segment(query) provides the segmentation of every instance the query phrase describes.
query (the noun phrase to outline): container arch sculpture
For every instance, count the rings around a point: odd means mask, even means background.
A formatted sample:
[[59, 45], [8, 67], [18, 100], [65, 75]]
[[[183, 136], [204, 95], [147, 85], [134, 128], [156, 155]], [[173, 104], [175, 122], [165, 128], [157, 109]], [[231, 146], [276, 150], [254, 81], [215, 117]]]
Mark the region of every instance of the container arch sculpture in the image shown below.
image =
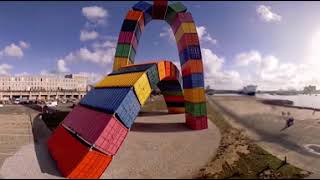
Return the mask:
[[[48, 149], [62, 175], [68, 178], [99, 178], [109, 165], [126, 137], [136, 117], [150, 95], [152, 90], [158, 87], [165, 98], [169, 113], [186, 113], [186, 125], [193, 130], [207, 129], [207, 124], [203, 72], [203, 67], [198, 37], [191, 13], [186, 12], [186, 7], [180, 2], [168, 5], [166, 1], [154, 1], [154, 5], [144, 2], [140, 2], [133, 6], [133, 10], [129, 11], [123, 23], [119, 37], [112, 73], [96, 84], [95, 88], [88, 93], [55, 130], [48, 141]], [[152, 62], [143, 64], [134, 64], [134, 59], [141, 34], [144, 28], [152, 19], [164, 20], [169, 23], [175, 35], [179, 52], [182, 74], [181, 78], [178, 68], [171, 62], [167, 61]]]

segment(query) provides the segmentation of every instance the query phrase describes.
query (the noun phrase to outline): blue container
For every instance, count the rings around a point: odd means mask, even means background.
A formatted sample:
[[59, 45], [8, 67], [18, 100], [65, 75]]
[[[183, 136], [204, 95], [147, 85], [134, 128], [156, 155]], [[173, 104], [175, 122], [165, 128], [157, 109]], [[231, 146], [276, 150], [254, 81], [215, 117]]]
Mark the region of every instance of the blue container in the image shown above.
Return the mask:
[[193, 59], [197, 60], [197, 59], [201, 60], [202, 59], [200, 46], [198, 45], [191, 45], [193, 46], [189, 46], [182, 51], [179, 55], [180, 60], [181, 64], [183, 64], [189, 60], [189, 59]]
[[204, 78], [203, 73], [196, 73], [194, 74], [193, 74], [183, 77], [183, 88], [191, 88], [200, 87], [204, 87]]
[[94, 89], [88, 92], [80, 102], [80, 104], [85, 106], [105, 112], [109, 114], [115, 114], [119, 119], [127, 128], [131, 127], [141, 107], [139, 102], [136, 97], [134, 93], [133, 88], [104, 88], [102, 89]]
[[141, 1], [137, 3], [132, 7], [133, 10], [140, 11], [144, 12], [144, 23], [145, 25], [149, 23], [152, 19], [152, 4], [142, 1]]

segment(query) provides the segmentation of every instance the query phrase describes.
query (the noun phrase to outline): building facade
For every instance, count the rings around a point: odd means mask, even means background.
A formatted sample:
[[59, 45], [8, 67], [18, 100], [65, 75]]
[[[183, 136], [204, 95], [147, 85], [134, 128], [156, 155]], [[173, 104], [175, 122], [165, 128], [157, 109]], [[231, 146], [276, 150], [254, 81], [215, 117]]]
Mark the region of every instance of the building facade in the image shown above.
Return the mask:
[[304, 87], [303, 93], [306, 94], [311, 94], [316, 93], [316, 86], [309, 85], [309, 86]]
[[67, 91], [86, 91], [88, 78], [87, 77], [75, 74], [69, 74], [71, 75], [60, 76], [46, 75], [48, 76], [43, 75], [39, 76], [0, 76], [0, 91], [62, 91], [66, 90]]

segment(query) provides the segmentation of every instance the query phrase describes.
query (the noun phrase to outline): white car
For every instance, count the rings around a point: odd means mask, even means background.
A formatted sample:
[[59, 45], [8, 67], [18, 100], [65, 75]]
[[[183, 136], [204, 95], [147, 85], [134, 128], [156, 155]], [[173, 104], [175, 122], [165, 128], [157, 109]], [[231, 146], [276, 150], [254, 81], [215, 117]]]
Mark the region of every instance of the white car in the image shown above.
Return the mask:
[[49, 107], [53, 107], [58, 105], [57, 101], [48, 101], [50, 102], [46, 102], [46, 105]]
[[20, 99], [15, 99], [14, 104], [19, 104], [20, 103]]

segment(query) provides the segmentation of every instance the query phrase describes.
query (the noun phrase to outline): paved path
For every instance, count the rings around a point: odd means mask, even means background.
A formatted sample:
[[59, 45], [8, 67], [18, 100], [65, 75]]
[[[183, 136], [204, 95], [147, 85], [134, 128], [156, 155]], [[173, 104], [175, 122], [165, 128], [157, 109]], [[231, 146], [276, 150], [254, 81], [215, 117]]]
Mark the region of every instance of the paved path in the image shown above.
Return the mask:
[[[190, 131], [184, 124], [184, 114], [176, 115], [156, 115], [144, 114], [144, 116], [138, 118], [132, 128], [127, 138], [105, 173], [102, 178], [178, 178], [182, 177], [189, 178], [210, 160], [215, 154], [220, 142], [220, 133], [216, 126], [209, 121], [209, 129], [198, 131]], [[32, 143], [24, 146], [14, 155], [5, 160], [0, 170], [0, 177], [7, 178], [61, 178], [55, 167], [54, 163], [48, 154], [45, 142], [50, 134], [42, 121], [35, 121], [34, 124], [35, 129], [34, 133], [36, 137], [37, 143]]]
[[[312, 110], [306, 110], [276, 106], [267, 105], [257, 101], [254, 97], [239, 97], [226, 96], [222, 97], [216, 96], [211, 96], [207, 99], [210, 99], [209, 103], [213, 103], [217, 105], [224, 114], [225, 117], [233, 126], [244, 129], [249, 136], [258, 144], [272, 154], [283, 160], [286, 155], [288, 162], [301, 168], [316, 173], [312, 176], [320, 178], [320, 155], [312, 153], [305, 148], [305, 145], [310, 144], [320, 144], [320, 124], [318, 120], [320, 118], [320, 114], [312, 115]], [[285, 126], [285, 119], [281, 114], [289, 111], [295, 118], [295, 124], [291, 127], [281, 132], [279, 131]]]

